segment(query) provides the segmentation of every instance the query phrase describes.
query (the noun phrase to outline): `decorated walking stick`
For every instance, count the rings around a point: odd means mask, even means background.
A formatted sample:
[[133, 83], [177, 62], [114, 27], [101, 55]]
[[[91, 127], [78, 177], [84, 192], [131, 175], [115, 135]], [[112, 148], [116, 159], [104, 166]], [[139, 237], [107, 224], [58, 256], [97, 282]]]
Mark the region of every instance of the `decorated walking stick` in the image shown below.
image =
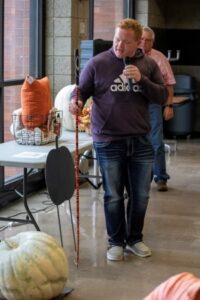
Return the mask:
[[[75, 174], [76, 182], [75, 180], [76, 196], [76, 221], [77, 225], [76, 230], [76, 237], [77, 241], [76, 244], [76, 264], [78, 268], [79, 263], [80, 243], [80, 216], [79, 197], [79, 138], [78, 134], [79, 132], [78, 128], [79, 120], [78, 112], [76, 113], [75, 126]], [[79, 54], [78, 49], [75, 49], [74, 57], [75, 61], [75, 82], [77, 87], [80, 85], [79, 84]], [[78, 88], [77, 88], [76, 97], [77, 104], [78, 106], [78, 101], [79, 93]]]

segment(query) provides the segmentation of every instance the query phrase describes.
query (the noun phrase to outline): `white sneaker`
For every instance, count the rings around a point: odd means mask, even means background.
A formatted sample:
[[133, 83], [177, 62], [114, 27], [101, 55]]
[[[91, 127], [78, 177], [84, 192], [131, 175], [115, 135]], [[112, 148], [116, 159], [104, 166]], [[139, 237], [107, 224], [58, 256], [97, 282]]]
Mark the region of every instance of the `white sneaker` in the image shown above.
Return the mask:
[[126, 249], [130, 251], [136, 255], [142, 257], [148, 257], [152, 255], [152, 253], [148, 246], [147, 246], [142, 242], [138, 242], [131, 246], [129, 245], [126, 246]]
[[121, 246], [114, 246], [114, 245], [110, 247], [107, 251], [107, 259], [109, 260], [118, 261], [123, 260], [123, 247]]

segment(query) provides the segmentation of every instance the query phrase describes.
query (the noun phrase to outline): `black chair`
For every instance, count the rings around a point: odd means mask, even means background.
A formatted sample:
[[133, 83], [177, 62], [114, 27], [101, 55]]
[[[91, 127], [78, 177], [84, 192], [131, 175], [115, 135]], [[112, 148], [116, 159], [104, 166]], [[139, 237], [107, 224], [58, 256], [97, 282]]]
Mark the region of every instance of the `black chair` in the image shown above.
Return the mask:
[[195, 110], [196, 102], [198, 98], [196, 87], [196, 81], [194, 77], [190, 75], [184, 74], [186, 75], [175, 75], [176, 83], [174, 87], [174, 101], [173, 105], [174, 109], [174, 117], [168, 121], [164, 121], [164, 132], [166, 135], [181, 136], [189, 136], [193, 133], [194, 129], [195, 119]]
[[61, 246], [63, 246], [63, 242], [61, 224], [59, 210], [59, 205], [63, 203], [64, 201], [68, 200], [69, 204], [70, 217], [74, 242], [74, 247], [76, 252], [76, 243], [73, 222], [71, 204], [70, 200], [73, 195], [75, 188], [75, 169], [73, 159], [71, 154], [67, 147], [62, 146], [58, 148], [58, 137], [56, 137], [56, 148], [51, 150], [48, 154], [46, 163], [45, 172], [45, 177], [47, 189], [52, 202], [56, 205], [61, 243]]

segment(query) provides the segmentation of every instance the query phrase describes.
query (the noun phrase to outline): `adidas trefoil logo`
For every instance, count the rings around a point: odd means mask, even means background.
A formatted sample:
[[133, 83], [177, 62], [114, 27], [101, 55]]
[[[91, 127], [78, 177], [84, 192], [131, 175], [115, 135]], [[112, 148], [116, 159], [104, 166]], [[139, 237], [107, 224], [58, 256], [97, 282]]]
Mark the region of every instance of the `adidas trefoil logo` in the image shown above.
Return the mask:
[[[117, 78], [115, 79], [113, 84], [111, 86], [111, 91], [114, 92], [122, 92], [129, 91], [129, 87], [127, 78], [122, 74]], [[141, 92], [141, 88], [139, 84], [135, 84], [134, 81], [135, 80], [132, 80], [133, 84], [133, 92]]]

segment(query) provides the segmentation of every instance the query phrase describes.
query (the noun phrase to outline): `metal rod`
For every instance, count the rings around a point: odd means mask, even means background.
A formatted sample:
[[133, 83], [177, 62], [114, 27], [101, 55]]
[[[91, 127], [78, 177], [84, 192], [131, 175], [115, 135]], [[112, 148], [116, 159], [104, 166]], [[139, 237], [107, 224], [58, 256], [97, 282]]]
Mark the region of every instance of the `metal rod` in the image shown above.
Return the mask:
[[63, 248], [63, 244], [62, 231], [60, 217], [59, 208], [57, 204], [56, 206], [57, 210], [58, 221], [59, 225], [59, 229], [60, 237], [61, 245]]
[[24, 168], [23, 184], [23, 197], [24, 205], [29, 217], [30, 217], [31, 220], [37, 230], [40, 231], [40, 229], [33, 216], [28, 206], [27, 201], [27, 168]]
[[73, 223], [72, 212], [71, 204], [70, 200], [68, 200], [69, 202], [69, 206], [70, 216], [72, 229], [74, 244], [75, 253], [77, 250], [76, 243], [75, 232]]

